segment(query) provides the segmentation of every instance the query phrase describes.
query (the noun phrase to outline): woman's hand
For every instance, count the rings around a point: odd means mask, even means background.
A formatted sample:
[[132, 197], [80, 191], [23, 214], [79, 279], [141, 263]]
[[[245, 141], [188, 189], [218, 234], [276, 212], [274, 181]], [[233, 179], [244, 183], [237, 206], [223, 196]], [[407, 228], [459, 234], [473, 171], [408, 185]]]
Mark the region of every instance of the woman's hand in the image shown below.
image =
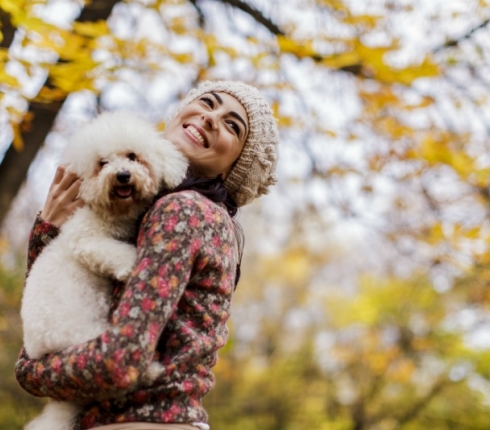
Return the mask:
[[46, 201], [41, 213], [41, 217], [46, 221], [59, 227], [74, 213], [76, 209], [83, 206], [83, 201], [77, 198], [81, 183], [81, 181], [75, 173], [66, 170], [63, 166], [59, 166], [57, 170], [53, 181], [50, 187]]

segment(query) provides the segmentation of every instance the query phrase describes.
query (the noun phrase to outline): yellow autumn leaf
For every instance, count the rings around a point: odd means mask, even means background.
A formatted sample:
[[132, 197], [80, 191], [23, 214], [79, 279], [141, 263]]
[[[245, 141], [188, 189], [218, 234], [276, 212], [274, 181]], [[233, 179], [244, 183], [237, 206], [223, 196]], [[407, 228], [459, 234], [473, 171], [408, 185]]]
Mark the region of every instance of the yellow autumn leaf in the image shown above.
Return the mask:
[[24, 144], [21, 133], [20, 128], [18, 123], [11, 121], [11, 125], [13, 133], [13, 141], [12, 143], [14, 148], [18, 151], [22, 151], [24, 148]]
[[350, 12], [348, 8], [344, 4], [341, 0], [318, 0], [319, 4], [331, 8], [336, 11], [343, 12], [345, 12], [347, 15], [351, 13]]
[[93, 70], [99, 64], [92, 60], [87, 60], [83, 62], [58, 63], [50, 68], [50, 78], [55, 86], [68, 93], [83, 90], [81, 89], [95, 90], [93, 83], [93, 78], [91, 75]]
[[313, 40], [306, 40], [299, 42], [285, 36], [278, 36], [277, 41], [280, 49], [283, 53], [287, 53], [292, 54], [299, 58], [305, 58], [320, 57], [317, 53], [313, 48]]
[[0, 69], [0, 83], [6, 85], [7, 85], [13, 88], [17, 88], [17, 89], [21, 87], [19, 81], [13, 76], [9, 74], [2, 69]]
[[421, 144], [421, 153], [422, 157], [430, 163], [434, 164], [438, 162], [443, 162], [449, 165], [451, 157], [451, 153], [447, 147], [447, 142], [441, 141], [440, 138], [436, 139], [435, 137], [430, 134], [428, 134], [423, 140]]
[[467, 154], [461, 151], [452, 151], [449, 163], [453, 169], [463, 177], [465, 178], [474, 171], [474, 160]]
[[375, 323], [378, 319], [379, 313], [377, 306], [372, 297], [363, 295], [355, 299], [351, 305], [350, 311], [352, 320], [353, 321], [365, 324], [369, 326]]
[[462, 236], [467, 239], [476, 239], [480, 237], [482, 228], [479, 226], [471, 228], [466, 228], [466, 227], [459, 224], [454, 225], [454, 235], [457, 236]]
[[360, 63], [360, 57], [357, 52], [353, 51], [348, 51], [346, 52], [342, 52], [340, 53], [322, 57], [320, 64], [330, 68], [339, 69], [348, 66], [355, 65]]
[[415, 104], [406, 104], [401, 107], [406, 110], [415, 110], [420, 108], [424, 108], [433, 105], [435, 101], [433, 97], [424, 96], [420, 102]]
[[348, 15], [342, 19], [342, 22], [348, 25], [368, 27], [369, 28], [375, 28], [379, 21], [384, 16], [378, 15]]
[[399, 83], [405, 85], [411, 85], [416, 79], [423, 78], [434, 77], [439, 75], [440, 71], [437, 65], [427, 58], [421, 65], [408, 67], [403, 69], [397, 69], [388, 67], [378, 73], [378, 78], [387, 82]]
[[364, 101], [365, 105], [365, 112], [375, 114], [377, 117], [380, 110], [386, 110], [387, 107], [399, 107], [401, 103], [399, 96], [394, 93], [388, 86], [384, 85], [380, 90], [370, 92], [364, 91], [359, 92], [360, 99]]
[[436, 222], [431, 228], [429, 232], [427, 240], [428, 242], [433, 244], [438, 243], [446, 238], [444, 233], [442, 224], [440, 222]]
[[384, 374], [389, 365], [391, 361], [391, 357], [383, 351], [379, 350], [366, 354], [365, 359], [370, 369], [375, 375], [379, 375]]
[[484, 188], [488, 186], [489, 185], [490, 175], [490, 168], [486, 168], [478, 169], [474, 168], [476, 169], [470, 174], [470, 182], [474, 185], [480, 188]]
[[18, 15], [15, 23], [18, 27], [22, 27], [46, 37], [52, 32], [59, 33], [59, 28], [53, 25], [48, 23], [37, 17], [23, 13]]
[[397, 362], [390, 366], [389, 375], [393, 380], [400, 383], [404, 383], [408, 382], [411, 378], [416, 368], [415, 364], [411, 360], [407, 358]]
[[190, 63], [194, 61], [194, 57], [192, 54], [188, 53], [175, 53], [171, 52], [170, 55], [173, 59], [182, 64], [186, 64]]
[[384, 62], [384, 57], [386, 53], [391, 51], [394, 49], [390, 46], [384, 47], [371, 47], [364, 44], [358, 40], [353, 40], [354, 48], [361, 60], [363, 64], [375, 70], [382, 69], [387, 67]]
[[412, 135], [414, 132], [412, 128], [404, 125], [396, 118], [391, 116], [387, 116], [381, 118], [375, 125], [380, 128], [383, 132], [387, 133], [393, 140], [395, 140]]
[[5, 11], [12, 15], [14, 15], [20, 11], [24, 6], [24, 2], [19, 0], [0, 0], [0, 8]]
[[178, 35], [183, 35], [187, 33], [189, 25], [188, 24], [188, 20], [186, 17], [182, 16], [176, 16], [178, 17], [173, 17], [167, 25], [171, 31]]
[[110, 31], [106, 21], [101, 20], [94, 22], [83, 22], [73, 21], [73, 28], [76, 33], [80, 35], [94, 38], [104, 36], [110, 34]]
[[59, 88], [52, 88], [43, 86], [35, 98], [35, 102], [36, 101], [43, 103], [47, 103], [55, 101], [59, 101], [63, 99], [67, 96], [67, 92], [62, 90]]

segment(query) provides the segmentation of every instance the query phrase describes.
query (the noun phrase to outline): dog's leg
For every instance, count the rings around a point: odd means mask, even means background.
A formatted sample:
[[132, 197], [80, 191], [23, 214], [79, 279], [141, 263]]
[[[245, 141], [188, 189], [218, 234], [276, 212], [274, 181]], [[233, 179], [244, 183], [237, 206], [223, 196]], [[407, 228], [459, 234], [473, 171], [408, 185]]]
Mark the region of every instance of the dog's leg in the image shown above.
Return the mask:
[[40, 415], [30, 422], [24, 427], [24, 430], [72, 430], [76, 416], [81, 409], [73, 403], [67, 402], [60, 402], [50, 401], [45, 407]]
[[72, 244], [72, 250], [73, 254], [83, 266], [103, 277], [111, 277], [123, 281], [127, 279], [132, 271], [137, 255], [136, 248], [129, 244], [110, 238], [96, 238], [86, 237]]

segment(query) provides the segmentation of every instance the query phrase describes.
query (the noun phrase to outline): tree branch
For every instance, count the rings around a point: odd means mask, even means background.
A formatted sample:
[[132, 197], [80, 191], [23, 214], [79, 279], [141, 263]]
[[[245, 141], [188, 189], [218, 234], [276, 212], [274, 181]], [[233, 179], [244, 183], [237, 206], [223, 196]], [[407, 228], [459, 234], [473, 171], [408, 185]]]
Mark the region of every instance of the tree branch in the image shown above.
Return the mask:
[[228, 4], [233, 7], [242, 11], [249, 15], [259, 23], [261, 24], [273, 34], [276, 35], [284, 35], [285, 33], [270, 19], [264, 16], [263, 13], [247, 3], [241, 0], [218, 0], [219, 2], [224, 4]]
[[405, 424], [410, 421], [416, 418], [423, 409], [428, 406], [431, 400], [445, 388], [448, 384], [447, 380], [443, 379], [436, 383], [425, 397], [416, 402], [403, 413], [398, 419], [398, 424]]
[[458, 38], [449, 40], [443, 44], [437, 47], [433, 50], [433, 53], [436, 53], [442, 50], [447, 48], [452, 47], [459, 45], [459, 43], [466, 39], [468, 39], [477, 31], [487, 26], [490, 22], [490, 18], [489, 18], [477, 26], [471, 29], [466, 33], [459, 37]]
[[202, 28], [204, 27], [205, 22], [205, 18], [204, 14], [202, 10], [197, 3], [199, 1], [197, 0], [189, 0], [190, 2], [194, 7], [195, 8], [198, 15], [198, 19], [199, 27]]

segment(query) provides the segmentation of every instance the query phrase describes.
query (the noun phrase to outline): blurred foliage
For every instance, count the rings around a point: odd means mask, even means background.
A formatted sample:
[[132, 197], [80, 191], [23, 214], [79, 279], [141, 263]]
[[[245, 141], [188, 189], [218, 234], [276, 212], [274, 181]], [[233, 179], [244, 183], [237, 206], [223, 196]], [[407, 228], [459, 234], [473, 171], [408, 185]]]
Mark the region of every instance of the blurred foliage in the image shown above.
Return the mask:
[[19, 311], [24, 272], [22, 261], [14, 263], [8, 270], [0, 264], [0, 385], [0, 428], [7, 430], [21, 430], [26, 422], [36, 414], [44, 403], [44, 401], [33, 397], [24, 392], [16, 382], [13, 371], [13, 366], [22, 344], [22, 332]]
[[[218, 387], [205, 398], [213, 428], [286, 430], [291, 429], [460, 429], [487, 429], [490, 411], [489, 350], [469, 345], [468, 337], [471, 333], [465, 320], [470, 309], [476, 311], [472, 293], [478, 281], [470, 276], [461, 279], [450, 292], [437, 293], [424, 273], [406, 278], [377, 278], [370, 275], [360, 276], [355, 292], [328, 285], [305, 294], [304, 287], [288, 274], [271, 284], [269, 262], [254, 256], [255, 275], [246, 272], [237, 292], [239, 315], [234, 321], [232, 339], [220, 356], [216, 369]], [[286, 251], [276, 255], [285, 267], [295, 266], [296, 279], [306, 275], [295, 263], [295, 253]], [[314, 273], [322, 267], [313, 263], [308, 268], [309, 278], [304, 285], [310, 285]], [[255, 328], [253, 334], [246, 334], [247, 323]]]
[[[25, 106], [34, 103], [50, 104], [82, 95], [91, 95], [81, 111], [89, 118], [102, 109], [133, 108], [162, 123], [162, 110], [180, 99], [196, 81], [208, 78], [238, 78], [258, 86], [272, 103], [281, 131], [280, 181], [272, 197], [246, 210], [247, 252], [233, 310], [231, 337], [216, 366], [217, 388], [205, 399], [213, 429], [268, 430], [487, 429], [490, 413], [489, 328], [490, 154], [489, 5], [485, 0], [455, 0], [444, 2], [374, 0], [358, 1], [336, 0], [242, 1], [132, 0], [117, 2], [110, 20], [68, 24], [54, 20], [55, 3], [42, 0], [0, 0], [0, 9], [7, 11], [18, 34], [12, 49], [0, 48], [0, 128], [16, 150], [23, 149], [22, 133], [33, 124]], [[18, 311], [22, 281], [21, 263], [0, 271], [0, 359], [2, 383], [0, 387], [0, 428], [19, 428], [43, 403], [20, 392], [11, 374], [21, 335]], [[88, 7], [103, 0], [68, 2], [64, 4]], [[46, 77], [48, 83], [32, 88]]]

